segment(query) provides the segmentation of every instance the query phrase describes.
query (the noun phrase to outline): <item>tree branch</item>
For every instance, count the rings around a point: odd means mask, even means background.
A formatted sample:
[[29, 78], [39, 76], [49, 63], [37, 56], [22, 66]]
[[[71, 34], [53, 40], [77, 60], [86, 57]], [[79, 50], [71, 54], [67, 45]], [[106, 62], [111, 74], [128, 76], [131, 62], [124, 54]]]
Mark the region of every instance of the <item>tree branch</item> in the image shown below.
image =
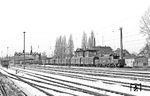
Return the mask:
[[150, 30], [143, 17], [142, 18], [142, 19], [145, 25], [149, 32], [150, 32]]

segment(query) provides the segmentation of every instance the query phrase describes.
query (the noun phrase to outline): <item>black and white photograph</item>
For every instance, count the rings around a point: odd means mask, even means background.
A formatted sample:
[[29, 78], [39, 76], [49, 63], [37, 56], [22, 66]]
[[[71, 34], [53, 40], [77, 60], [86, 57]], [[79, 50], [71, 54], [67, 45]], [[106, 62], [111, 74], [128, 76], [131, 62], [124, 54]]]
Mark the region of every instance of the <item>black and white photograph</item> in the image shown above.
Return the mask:
[[0, 0], [0, 96], [150, 96], [150, 0]]

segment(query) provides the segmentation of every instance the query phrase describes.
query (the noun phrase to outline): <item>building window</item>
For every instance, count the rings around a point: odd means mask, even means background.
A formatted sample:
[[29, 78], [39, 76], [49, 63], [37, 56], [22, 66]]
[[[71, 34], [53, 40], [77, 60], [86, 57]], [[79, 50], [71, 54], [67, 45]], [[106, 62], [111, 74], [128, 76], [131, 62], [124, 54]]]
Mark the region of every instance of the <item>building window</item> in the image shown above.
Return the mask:
[[143, 63], [143, 66], [147, 66], [148, 64], [147, 63]]

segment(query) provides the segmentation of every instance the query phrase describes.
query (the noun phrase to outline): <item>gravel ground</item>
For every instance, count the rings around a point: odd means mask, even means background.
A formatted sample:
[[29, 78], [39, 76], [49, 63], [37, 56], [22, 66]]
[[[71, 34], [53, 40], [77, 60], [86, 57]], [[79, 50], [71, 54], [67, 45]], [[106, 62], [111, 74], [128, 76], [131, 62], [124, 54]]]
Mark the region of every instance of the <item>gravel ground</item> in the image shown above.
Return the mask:
[[[0, 82], [3, 86], [7, 95], [8, 96], [26, 96], [26, 94], [22, 91], [15, 85], [13, 81], [12, 81], [4, 75], [1, 73], [0, 74]], [[1, 94], [1, 91], [0, 93]], [[2, 95], [2, 96], [3, 96], [4, 95]], [[0, 95], [0, 96], [1, 96], [1, 95]]]

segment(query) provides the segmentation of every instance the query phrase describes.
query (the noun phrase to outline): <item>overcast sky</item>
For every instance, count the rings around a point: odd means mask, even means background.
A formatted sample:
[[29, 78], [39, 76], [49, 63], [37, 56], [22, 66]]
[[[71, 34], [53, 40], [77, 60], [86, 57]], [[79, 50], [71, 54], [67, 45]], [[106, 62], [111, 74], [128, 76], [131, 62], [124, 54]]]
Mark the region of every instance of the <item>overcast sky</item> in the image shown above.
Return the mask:
[[[10, 56], [16, 51], [18, 52], [23, 50], [23, 32], [26, 31], [26, 48], [28, 52], [32, 44], [33, 51], [41, 52], [46, 51], [48, 56], [53, 49], [54, 49], [55, 43], [56, 38], [61, 35], [66, 35], [67, 40], [72, 33], [74, 42], [76, 48], [81, 46], [81, 42], [83, 31], [89, 36], [92, 30], [95, 34], [96, 40], [96, 45], [103, 45], [110, 46], [114, 49], [118, 48], [120, 43], [119, 42], [119, 26], [123, 27], [123, 37], [124, 47], [131, 52], [137, 52], [143, 47], [145, 40], [143, 36], [144, 35], [140, 35], [139, 27], [140, 25], [139, 21], [141, 17], [144, 13], [150, 6], [150, 0], [1, 0], [0, 3], [0, 56], [6, 56], [7, 52], [7, 46], [9, 47], [8, 52]], [[39, 49], [37, 48], [39, 44]]]

